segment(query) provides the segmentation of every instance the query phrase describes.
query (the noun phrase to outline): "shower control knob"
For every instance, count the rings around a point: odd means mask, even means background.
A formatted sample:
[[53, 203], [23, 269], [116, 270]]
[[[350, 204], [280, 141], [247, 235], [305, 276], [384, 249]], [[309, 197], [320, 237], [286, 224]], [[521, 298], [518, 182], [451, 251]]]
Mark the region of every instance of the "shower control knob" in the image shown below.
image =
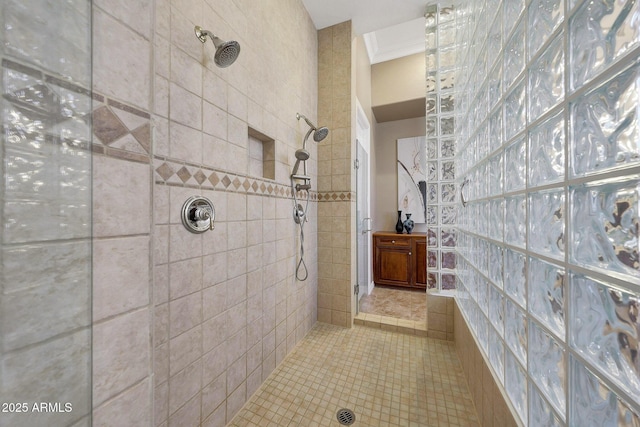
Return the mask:
[[202, 233], [208, 230], [214, 230], [215, 210], [211, 201], [205, 197], [199, 196], [191, 196], [184, 204], [182, 208], [182, 223], [191, 233]]

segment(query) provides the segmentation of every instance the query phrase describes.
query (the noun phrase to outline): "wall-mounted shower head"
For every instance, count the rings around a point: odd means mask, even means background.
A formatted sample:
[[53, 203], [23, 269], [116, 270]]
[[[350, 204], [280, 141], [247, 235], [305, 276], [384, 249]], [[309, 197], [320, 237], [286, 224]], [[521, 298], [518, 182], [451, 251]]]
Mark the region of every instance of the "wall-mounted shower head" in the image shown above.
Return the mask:
[[314, 131], [314, 135], [313, 137], [314, 141], [319, 142], [323, 140], [327, 137], [329, 133], [329, 129], [326, 127], [320, 127]]
[[313, 138], [315, 142], [319, 142], [323, 140], [327, 137], [329, 133], [329, 129], [326, 127], [322, 127], [318, 128], [305, 116], [301, 114], [296, 113], [297, 120], [304, 119], [307, 124], [310, 128], [305, 136], [303, 144], [304, 149], [307, 140], [312, 131], [314, 133]]
[[198, 39], [204, 44], [209, 36], [217, 49], [216, 50], [214, 58], [215, 64], [222, 68], [225, 68], [233, 64], [238, 57], [240, 52], [240, 44], [236, 41], [224, 41], [222, 40], [211, 32], [203, 29], [199, 26], [195, 26], [195, 33]]

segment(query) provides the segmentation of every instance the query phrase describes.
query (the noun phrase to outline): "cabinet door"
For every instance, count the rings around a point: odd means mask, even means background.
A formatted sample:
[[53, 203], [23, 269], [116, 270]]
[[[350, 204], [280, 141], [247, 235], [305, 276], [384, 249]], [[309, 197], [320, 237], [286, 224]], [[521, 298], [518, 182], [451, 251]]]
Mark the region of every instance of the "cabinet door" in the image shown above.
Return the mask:
[[415, 274], [415, 287], [426, 288], [427, 284], [427, 246], [426, 239], [420, 238], [422, 239], [415, 239], [414, 244], [413, 255], [416, 267]]
[[376, 284], [403, 286], [410, 286], [412, 277], [411, 258], [411, 252], [408, 250], [400, 250], [382, 247], [378, 247], [376, 251], [376, 264], [375, 279]]

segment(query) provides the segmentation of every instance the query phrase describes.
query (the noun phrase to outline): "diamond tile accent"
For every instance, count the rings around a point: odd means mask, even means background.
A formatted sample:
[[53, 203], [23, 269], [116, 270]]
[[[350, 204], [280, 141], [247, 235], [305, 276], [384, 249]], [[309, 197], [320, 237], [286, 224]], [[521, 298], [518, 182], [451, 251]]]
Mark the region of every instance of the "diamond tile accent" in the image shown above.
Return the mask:
[[244, 179], [246, 180], [242, 183], [242, 186], [247, 192], [248, 190], [249, 189], [251, 185], [249, 181], [247, 180], [249, 179]]
[[148, 154], [151, 150], [151, 128], [149, 123], [148, 123], [132, 131], [132, 135], [140, 144]]
[[232, 182], [236, 190], [237, 189], [241, 186], [241, 181], [236, 177]]
[[156, 171], [165, 181], [169, 179], [175, 172], [172, 167], [168, 164], [164, 163], [157, 168], [156, 167]]
[[190, 179], [192, 175], [191, 174], [188, 169], [184, 166], [177, 172], [178, 177], [185, 183]]
[[220, 180], [216, 172], [212, 172], [208, 179], [212, 184], [215, 187], [220, 181]]
[[199, 184], [201, 184], [207, 179], [205, 174], [201, 171], [203, 170], [198, 170], [194, 175], [194, 177]]
[[257, 193], [259, 186], [258, 184], [255, 180], [251, 186], [251, 187], [255, 193], [256, 191]]
[[103, 106], [93, 111], [93, 132], [100, 141], [107, 146], [130, 132], [128, 130], [117, 117], [108, 107]]
[[222, 178], [222, 183], [226, 189], [227, 188], [228, 188], [231, 183], [231, 179], [226, 175]]

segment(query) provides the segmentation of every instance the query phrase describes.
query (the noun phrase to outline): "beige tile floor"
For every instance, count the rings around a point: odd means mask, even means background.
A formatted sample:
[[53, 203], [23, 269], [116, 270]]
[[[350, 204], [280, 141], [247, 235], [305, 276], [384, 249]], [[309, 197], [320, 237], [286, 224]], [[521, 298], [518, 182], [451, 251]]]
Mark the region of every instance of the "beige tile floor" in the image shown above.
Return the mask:
[[297, 426], [312, 427], [340, 426], [336, 416], [337, 411], [343, 408], [351, 409], [355, 414], [354, 426], [368, 427], [379, 426], [480, 426], [453, 343], [411, 334], [405, 334], [357, 325], [350, 329], [318, 323], [274, 371], [231, 422], [228, 426], [241, 427]]

